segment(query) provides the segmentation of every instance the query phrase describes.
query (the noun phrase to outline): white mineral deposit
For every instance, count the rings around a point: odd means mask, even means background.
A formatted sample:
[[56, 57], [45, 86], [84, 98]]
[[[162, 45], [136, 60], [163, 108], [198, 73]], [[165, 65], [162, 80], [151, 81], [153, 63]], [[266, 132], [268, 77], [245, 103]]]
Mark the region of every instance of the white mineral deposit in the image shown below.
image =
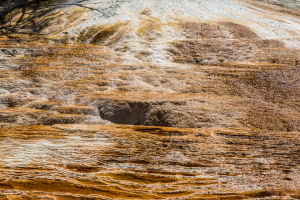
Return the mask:
[[191, 199], [195, 200], [210, 199], [300, 199], [300, 14], [300, 0], [294, 0], [110, 0], [1, 0], [0, 5], [0, 200], [67, 200], [132, 199]]

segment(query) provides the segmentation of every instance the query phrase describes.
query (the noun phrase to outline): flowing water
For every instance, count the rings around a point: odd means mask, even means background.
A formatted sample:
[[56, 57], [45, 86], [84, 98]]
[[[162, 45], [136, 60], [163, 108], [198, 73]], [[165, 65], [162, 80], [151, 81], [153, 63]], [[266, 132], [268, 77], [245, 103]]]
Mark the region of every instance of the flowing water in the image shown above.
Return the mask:
[[300, 80], [299, 76], [300, 56], [300, 12], [296, 9], [298, 1], [286, 1], [284, 6], [262, 1], [206, 0], [198, 1], [179, 0], [142, 2], [137, 0], [110, 1], [91, 0], [87, 1], [47, 1], [17, 8], [2, 18], [0, 44], [0, 200], [31, 199], [67, 200], [80, 199], [300, 199], [300, 136]]

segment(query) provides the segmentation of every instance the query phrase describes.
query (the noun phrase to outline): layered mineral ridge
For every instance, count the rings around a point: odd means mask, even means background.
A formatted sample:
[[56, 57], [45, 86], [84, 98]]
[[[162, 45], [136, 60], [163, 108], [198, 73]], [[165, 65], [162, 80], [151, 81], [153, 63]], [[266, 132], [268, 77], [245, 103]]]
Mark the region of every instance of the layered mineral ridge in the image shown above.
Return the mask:
[[0, 200], [80, 200], [121, 199], [300, 199], [300, 0], [294, 0], [133, 0], [5, 0], [0, 3], [1, 30], [0, 43]]

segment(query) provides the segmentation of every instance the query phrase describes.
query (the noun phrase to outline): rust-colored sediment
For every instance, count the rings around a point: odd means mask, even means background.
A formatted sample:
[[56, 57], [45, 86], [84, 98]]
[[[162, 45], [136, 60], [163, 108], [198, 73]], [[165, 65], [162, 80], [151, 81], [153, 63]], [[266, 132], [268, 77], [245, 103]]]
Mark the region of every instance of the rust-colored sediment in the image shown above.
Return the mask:
[[[266, 132], [256, 129], [218, 129], [214, 128], [190, 129], [117, 125], [81, 125], [69, 124], [67, 125], [56, 125], [52, 128], [48, 126], [36, 126], [10, 127], [2, 128], [1, 157], [1, 170], [2, 176], [0, 186], [1, 194], [9, 198], [16, 194], [20, 199], [33, 198], [66, 199], [70, 198], [79, 199], [89, 198], [98, 199], [114, 198], [127, 199], [155, 199], [184, 197], [189, 199], [216, 198], [242, 199], [249, 198], [264, 198], [271, 197], [277, 199], [289, 196], [296, 197], [299, 193], [297, 186], [299, 161], [297, 156], [299, 141], [297, 132]], [[25, 163], [23, 157], [27, 158]]]
[[[104, 199], [300, 199], [300, 171], [299, 164], [300, 142], [299, 137], [300, 125], [300, 83], [299, 79], [300, 49], [287, 47], [284, 39], [276, 38], [270, 39], [262, 38], [252, 29], [238, 22], [224, 21], [193, 21], [183, 20], [168, 24], [182, 36], [164, 43], [163, 53], [169, 58], [167, 63], [154, 62], [156, 56], [161, 56], [151, 48], [158, 43], [159, 33], [166, 24], [151, 16], [151, 10], [147, 9], [139, 13], [138, 17], [142, 20], [137, 31], [137, 39], [143, 46], [138, 51], [123, 39], [132, 31], [132, 23], [128, 21], [89, 27], [81, 31], [74, 44], [67, 44], [71, 36], [58, 36], [66, 24], [77, 23], [76, 18], [87, 11], [79, 8], [69, 11], [76, 13], [62, 23], [52, 17], [68, 15], [62, 11], [35, 17], [45, 34], [54, 33], [50, 36], [34, 36], [19, 34], [0, 35], [1, 52], [0, 79], [0, 200], [39, 199], [57, 200]], [[275, 12], [298, 16], [296, 11], [287, 12], [287, 8], [271, 5]], [[268, 10], [263, 2], [244, 2], [247, 7], [255, 6]], [[23, 10], [15, 10], [16, 21]]]
[[[35, 56], [29, 55], [5, 58], [15, 68], [6, 68], [1, 75], [2, 88], [9, 94], [2, 94], [1, 123], [1, 178], [0, 189], [2, 199], [154, 199], [176, 198], [197, 199], [299, 198], [299, 143], [298, 68], [297, 50], [288, 50], [278, 41], [254, 39], [247, 39], [233, 40], [231, 44], [246, 41], [255, 47], [259, 46], [260, 52], [255, 49], [249, 52], [250, 58], [242, 61], [221, 62], [217, 65], [203, 65], [184, 60], [177, 63], [163, 65], [147, 63], [124, 64], [106, 60], [114, 57], [112, 51], [93, 45], [82, 45], [26, 44], [38, 52]], [[154, 125], [155, 126], [111, 125], [105, 119], [119, 123]], [[13, 47], [13, 41], [8, 42], [3, 36], [2, 44]], [[186, 43], [198, 45], [198, 40]], [[90, 62], [83, 62], [87, 57]]]

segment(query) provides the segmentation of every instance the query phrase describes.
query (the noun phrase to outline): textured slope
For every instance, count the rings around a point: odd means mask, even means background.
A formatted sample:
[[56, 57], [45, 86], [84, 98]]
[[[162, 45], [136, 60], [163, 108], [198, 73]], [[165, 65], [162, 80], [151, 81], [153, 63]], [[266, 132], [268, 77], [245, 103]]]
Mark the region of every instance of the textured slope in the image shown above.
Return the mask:
[[39, 199], [59, 200], [100, 199], [300, 199], [299, 169], [300, 89], [299, 11], [289, 8], [290, 4], [283, 6], [264, 1], [219, 1], [213, 0], [191, 1], [134, 1], [46, 1], [13, 10], [14, 17], [5, 16], [0, 41], [0, 200]]

